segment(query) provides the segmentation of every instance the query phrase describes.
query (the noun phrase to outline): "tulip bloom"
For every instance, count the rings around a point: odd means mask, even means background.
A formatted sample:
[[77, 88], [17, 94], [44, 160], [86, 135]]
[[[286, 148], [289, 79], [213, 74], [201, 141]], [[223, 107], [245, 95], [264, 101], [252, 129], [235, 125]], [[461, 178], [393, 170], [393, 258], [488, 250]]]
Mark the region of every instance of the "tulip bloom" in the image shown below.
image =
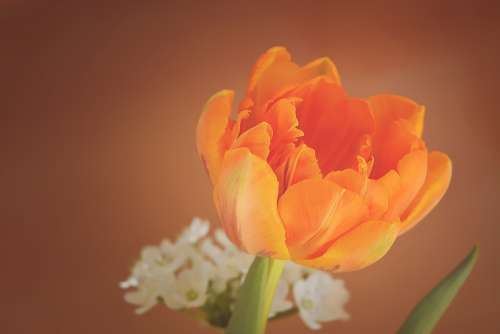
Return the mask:
[[383, 257], [398, 236], [415, 226], [439, 201], [447, 190], [451, 176], [451, 162], [446, 154], [435, 151], [429, 152], [422, 138], [425, 108], [408, 98], [391, 95], [378, 95], [367, 98], [349, 97], [341, 85], [337, 69], [329, 58], [320, 58], [302, 67], [294, 63], [285, 48], [275, 47], [263, 54], [253, 68], [246, 96], [240, 104], [234, 120], [230, 117], [234, 93], [228, 89], [218, 92], [207, 101], [197, 127], [197, 147], [214, 187], [213, 197], [223, 228], [232, 242], [247, 253], [291, 260], [303, 265], [333, 271], [352, 271], [368, 266]]

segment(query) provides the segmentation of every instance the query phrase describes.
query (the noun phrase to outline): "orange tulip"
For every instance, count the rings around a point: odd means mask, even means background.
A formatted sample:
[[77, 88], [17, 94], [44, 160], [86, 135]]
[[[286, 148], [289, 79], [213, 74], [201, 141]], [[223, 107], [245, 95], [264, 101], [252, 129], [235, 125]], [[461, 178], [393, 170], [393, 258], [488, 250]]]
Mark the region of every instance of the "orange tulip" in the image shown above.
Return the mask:
[[363, 99], [348, 96], [341, 85], [337, 69], [329, 58], [320, 58], [302, 67], [292, 62], [290, 54], [283, 47], [273, 47], [259, 58], [252, 71], [247, 93], [240, 105], [235, 120], [230, 117], [234, 93], [224, 89], [210, 98], [205, 106], [197, 128], [197, 147], [214, 187], [213, 198], [223, 227], [229, 238], [247, 253], [291, 260], [304, 265], [332, 271], [350, 271], [360, 269], [374, 263], [386, 253], [397, 237], [417, 224], [439, 201], [447, 190], [451, 176], [451, 162], [447, 155], [436, 151], [428, 152], [422, 137], [425, 108], [407, 98], [391, 95], [378, 95]]

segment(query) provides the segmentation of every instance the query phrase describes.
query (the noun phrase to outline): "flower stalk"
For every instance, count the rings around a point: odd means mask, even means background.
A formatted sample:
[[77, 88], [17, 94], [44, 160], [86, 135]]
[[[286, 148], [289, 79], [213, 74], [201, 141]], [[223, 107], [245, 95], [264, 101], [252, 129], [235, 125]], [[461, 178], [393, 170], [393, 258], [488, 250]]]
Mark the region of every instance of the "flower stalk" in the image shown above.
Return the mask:
[[285, 261], [266, 257], [256, 257], [249, 270], [244, 282], [239, 291], [237, 300], [233, 314], [225, 334], [260, 334], [264, 333], [267, 323], [269, 313], [277, 286], [284, 268]]

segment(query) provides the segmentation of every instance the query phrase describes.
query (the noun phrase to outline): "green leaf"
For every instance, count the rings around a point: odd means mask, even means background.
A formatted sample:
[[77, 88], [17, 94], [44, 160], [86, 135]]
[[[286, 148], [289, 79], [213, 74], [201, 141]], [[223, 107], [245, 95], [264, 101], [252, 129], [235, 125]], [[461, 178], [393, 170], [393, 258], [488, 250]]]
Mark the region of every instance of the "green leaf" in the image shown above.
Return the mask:
[[474, 266], [478, 256], [478, 247], [474, 246], [464, 260], [424, 297], [414, 309], [399, 330], [397, 334], [426, 334], [431, 333], [438, 321], [442, 316], [469, 275]]
[[225, 334], [260, 334], [264, 333], [268, 318], [269, 311], [273, 300], [275, 290], [280, 278], [284, 265], [284, 261], [280, 260], [276, 260], [266, 257], [256, 257], [248, 272], [244, 282], [239, 290], [235, 308], [227, 329]]

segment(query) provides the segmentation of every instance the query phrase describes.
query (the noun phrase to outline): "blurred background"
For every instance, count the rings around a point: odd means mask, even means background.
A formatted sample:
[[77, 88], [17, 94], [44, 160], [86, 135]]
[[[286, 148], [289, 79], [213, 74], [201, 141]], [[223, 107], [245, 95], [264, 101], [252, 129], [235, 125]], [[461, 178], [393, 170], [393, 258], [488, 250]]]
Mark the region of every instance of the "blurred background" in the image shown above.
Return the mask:
[[[220, 88], [234, 88], [241, 99], [252, 64], [262, 52], [274, 45], [286, 45], [299, 65], [321, 56], [330, 56], [337, 65], [349, 93], [358, 97], [387, 92], [408, 96], [425, 105], [428, 109], [424, 136], [430, 148], [447, 152], [455, 163], [451, 187], [442, 202], [421, 225], [400, 239], [380, 262], [362, 271], [341, 275], [353, 296], [347, 307], [352, 320], [327, 324], [320, 333], [394, 333], [416, 302], [476, 244], [481, 245], [479, 263], [434, 333], [500, 333], [500, 259], [500, 219], [498, 201], [500, 159], [499, 64], [500, 11], [493, 1], [374, 2], [341, 4], [335, 1], [222, 1], [160, 1], [156, 2], [122, 1], [113, 3], [101, 1], [3, 1], [0, 6], [0, 41], [1, 189], [2, 259], [0, 316], [3, 333], [212, 333], [183, 315], [158, 306], [144, 316], [134, 315], [132, 306], [125, 303], [117, 282], [126, 278], [143, 245], [159, 243], [162, 238], [174, 236], [197, 215], [218, 223], [211, 199], [211, 186], [195, 151], [195, 127], [204, 101]], [[270, 324], [269, 333], [309, 333], [297, 316]]]

